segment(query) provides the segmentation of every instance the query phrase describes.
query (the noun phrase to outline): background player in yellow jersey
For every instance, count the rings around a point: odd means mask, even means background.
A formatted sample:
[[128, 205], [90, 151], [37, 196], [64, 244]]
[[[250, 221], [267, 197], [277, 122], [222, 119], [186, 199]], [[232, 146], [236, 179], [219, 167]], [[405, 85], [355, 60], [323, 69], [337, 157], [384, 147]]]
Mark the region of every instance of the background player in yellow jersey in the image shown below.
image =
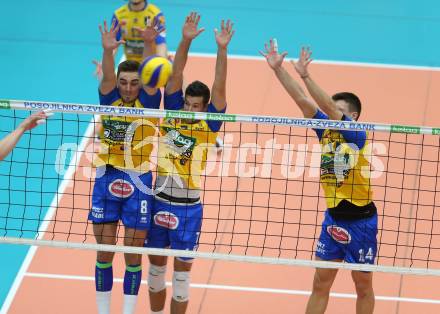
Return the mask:
[[[144, 43], [141, 35], [138, 30], [139, 28], [144, 29], [149, 21], [153, 24], [154, 20], [160, 29], [165, 27], [165, 17], [158, 7], [151, 3], [145, 0], [129, 0], [128, 4], [122, 6], [115, 11], [112, 19], [116, 21], [116, 25], [120, 25], [120, 29], [117, 35], [118, 40], [122, 39], [125, 41], [124, 46], [124, 53], [127, 59], [140, 62], [144, 59], [142, 59]], [[156, 38], [155, 43], [155, 53], [166, 58], [167, 56], [166, 36], [165, 32], [161, 32]]]
[[[338, 261], [344, 261], [349, 263], [374, 264], [377, 248], [377, 211], [372, 199], [372, 192], [368, 173], [360, 171], [369, 168], [369, 164], [364, 155], [367, 143], [367, 135], [365, 131], [327, 130], [316, 130], [322, 147], [321, 164], [321, 182], [325, 195], [328, 209], [325, 214], [321, 233], [316, 250], [316, 256], [317, 260]], [[302, 111], [306, 118], [341, 120], [349, 121], [358, 119], [361, 112], [361, 102], [357, 96], [349, 92], [338, 93], [330, 97], [314, 82], [308, 71], [308, 66], [311, 61], [311, 51], [307, 48], [302, 48], [298, 62], [292, 62], [296, 71], [300, 75], [312, 98], [307, 97], [301, 87], [288, 73], [282, 65], [286, 52], [279, 54], [277, 45], [275, 40], [271, 40], [269, 44], [265, 44], [265, 52], [259, 52], [264, 56], [280, 82]], [[323, 269], [317, 268], [315, 274], [312, 293], [308, 302], [306, 314], [324, 313], [328, 303], [330, 290], [337, 273], [337, 269]], [[374, 294], [372, 286], [372, 272], [352, 271], [352, 277], [355, 284], [357, 294], [356, 313], [373, 313], [374, 305]], [[359, 156], [356, 163], [355, 155]]]
[[[126, 60], [133, 60], [141, 63], [143, 54], [144, 43], [139, 29], [143, 29], [147, 26], [147, 22], [157, 24], [158, 28], [163, 29], [165, 28], [165, 17], [159, 8], [155, 5], [145, 0], [129, 0], [128, 3], [118, 8], [114, 13], [112, 19], [115, 23], [116, 26], [120, 26], [117, 36], [117, 40], [123, 40], [124, 55]], [[167, 58], [168, 54], [166, 42], [166, 34], [164, 30], [156, 37], [153, 49], [153, 53]], [[100, 62], [95, 60], [93, 61], [96, 66], [95, 75], [100, 79], [102, 75], [102, 66]], [[116, 54], [117, 50], [116, 48], [113, 54]]]
[[[150, 225], [150, 211], [152, 204], [152, 177], [149, 164], [150, 155], [153, 146], [148, 144], [137, 147], [144, 139], [155, 135], [157, 127], [157, 119], [140, 119], [122, 116], [102, 116], [102, 126], [100, 133], [101, 145], [100, 152], [94, 162], [97, 171], [92, 198], [92, 208], [89, 214], [89, 218], [93, 223], [93, 230], [97, 242], [101, 244], [115, 244], [119, 219], [125, 225], [124, 245], [133, 246], [143, 246], [147, 230]], [[145, 107], [156, 109], [160, 108], [161, 96], [160, 90], [141, 86], [138, 71], [140, 64], [132, 60], [128, 60], [119, 64], [117, 74], [115, 74], [113, 50], [124, 42], [117, 39], [118, 27], [113, 24], [109, 31], [104, 21], [104, 30], [100, 25], [101, 37], [103, 49], [103, 78], [99, 87], [99, 97], [101, 105], [141, 108]], [[110, 303], [113, 280], [112, 264], [114, 253], [108, 252], [97, 252], [97, 259], [95, 271], [96, 295], [99, 314], [110, 314]], [[134, 313], [137, 296], [141, 280], [141, 255], [133, 254], [125, 254], [126, 270], [124, 278], [124, 314]], [[152, 52], [149, 43], [145, 42], [145, 56]], [[148, 29], [154, 32], [153, 26]]]
[[[156, 191], [154, 206], [152, 213], [152, 225], [147, 238], [147, 246], [157, 248], [167, 248], [185, 250], [196, 250], [202, 222], [203, 210], [200, 200], [200, 177], [206, 162], [209, 147], [215, 147], [216, 132], [221, 128], [221, 121], [206, 121], [187, 119], [165, 119], [161, 125], [160, 130], [161, 135], [159, 146], [158, 174], [155, 185]], [[187, 17], [182, 30], [182, 38], [178, 47], [173, 65], [173, 72], [167, 85], [165, 91], [164, 101], [169, 108], [195, 112], [202, 111], [217, 113], [225, 113], [226, 106], [227, 47], [234, 33], [231, 21], [221, 22], [221, 30], [215, 30], [215, 37], [217, 45], [217, 56], [214, 81], [211, 98], [209, 88], [203, 83], [199, 81], [194, 81], [186, 87], [184, 96], [182, 91], [183, 79], [183, 71], [186, 64], [188, 52], [192, 40], [202, 32], [204, 28], [198, 29], [200, 16], [193, 12]], [[171, 313], [185, 313], [188, 305], [189, 296], [190, 272], [193, 260], [189, 258], [174, 258], [173, 293], [171, 304]], [[163, 313], [166, 297], [165, 277], [167, 258], [160, 256], [150, 256], [150, 267], [148, 280], [149, 286], [151, 313]]]

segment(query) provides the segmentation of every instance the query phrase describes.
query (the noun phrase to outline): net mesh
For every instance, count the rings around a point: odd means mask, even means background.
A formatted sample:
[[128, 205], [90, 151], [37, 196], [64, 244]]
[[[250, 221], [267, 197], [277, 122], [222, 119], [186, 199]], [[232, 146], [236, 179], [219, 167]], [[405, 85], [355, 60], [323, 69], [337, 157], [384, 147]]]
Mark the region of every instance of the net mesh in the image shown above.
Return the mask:
[[[205, 252], [217, 256], [248, 256], [258, 258], [269, 258], [271, 263], [288, 260], [313, 261], [326, 205], [325, 197], [319, 183], [321, 149], [315, 131], [309, 127], [298, 127], [293, 123], [276, 123], [282, 120], [243, 117], [235, 116], [235, 122], [224, 122], [219, 134], [224, 144], [221, 152], [213, 151], [209, 154], [201, 183], [201, 200], [204, 206], [202, 230], [200, 234], [198, 252], [193, 254], [206, 257]], [[92, 224], [86, 219], [90, 209], [95, 173], [92, 161], [99, 148], [95, 135], [99, 123], [95, 115], [75, 113], [56, 113], [44, 124], [25, 134], [11, 154], [0, 163], [0, 235], [7, 239], [36, 239], [83, 245], [95, 243]], [[403, 267], [408, 271], [418, 268], [436, 270], [440, 268], [440, 238], [439, 187], [438, 177], [440, 140], [434, 129], [427, 129], [432, 134], [409, 134], [426, 131], [426, 128], [390, 127], [391, 132], [369, 132], [368, 141], [371, 148], [369, 153], [371, 181], [379, 217], [378, 248], [376, 264], [380, 266]], [[16, 127], [30, 111], [24, 110], [2, 110], [1, 115], [0, 136], [4, 136]], [[117, 235], [119, 245], [123, 244], [124, 228], [119, 224]], [[157, 111], [156, 117], [167, 115], [164, 111]], [[381, 131], [381, 124], [373, 128]]]

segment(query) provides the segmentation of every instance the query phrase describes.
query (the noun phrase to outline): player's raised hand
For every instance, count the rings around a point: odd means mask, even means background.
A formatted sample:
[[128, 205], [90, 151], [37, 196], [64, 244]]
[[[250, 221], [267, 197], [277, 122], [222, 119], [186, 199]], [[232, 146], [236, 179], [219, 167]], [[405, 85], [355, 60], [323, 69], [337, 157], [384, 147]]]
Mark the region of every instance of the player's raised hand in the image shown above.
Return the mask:
[[109, 31], [106, 20], [105, 22], [104, 20], [104, 26], [99, 25], [99, 29], [101, 34], [101, 39], [104, 50], [112, 50], [116, 49], [119, 45], [125, 43], [125, 41], [123, 40], [118, 40], [117, 41], [116, 36], [119, 30], [119, 25], [115, 26], [115, 20], [113, 20]]
[[133, 27], [133, 28], [145, 42], [151, 42], [155, 41], [156, 37], [165, 30], [165, 26], [162, 25], [157, 18], [154, 18], [153, 21], [149, 18], [148, 17], [146, 21], [146, 25], [145, 29], [137, 28], [139, 27]]
[[47, 118], [52, 115], [54, 114], [48, 111], [40, 111], [35, 113], [34, 113], [28, 117], [21, 123], [19, 127], [23, 129], [25, 131], [27, 131], [36, 127], [37, 125], [45, 123]]
[[226, 48], [235, 32], [235, 30], [233, 30], [233, 23], [229, 20], [227, 20], [226, 25], [223, 19], [221, 22], [221, 28], [219, 32], [218, 29], [214, 29], [216, 41], [218, 46], [224, 48]]
[[103, 76], [102, 63], [100, 60], [92, 60], [92, 62], [95, 66], [94, 76], [96, 77], [98, 81], [101, 81]]
[[265, 51], [259, 51], [260, 54], [264, 57], [265, 57], [267, 62], [272, 69], [275, 69], [280, 68], [288, 52], [284, 52], [280, 54], [278, 51], [278, 47], [277, 40], [275, 39], [270, 39], [269, 44], [265, 42]]
[[312, 52], [310, 48], [311, 47], [302, 47], [301, 49], [299, 58], [297, 62], [296, 63], [293, 59], [291, 62], [295, 69], [298, 74], [303, 78], [305, 78], [309, 76], [308, 70], [308, 66], [313, 60], [312, 58], [311, 60]]
[[192, 40], [205, 30], [204, 28], [198, 28], [198, 26], [201, 16], [196, 12], [191, 12], [186, 18], [182, 31], [183, 38], [187, 39], [188, 40]]

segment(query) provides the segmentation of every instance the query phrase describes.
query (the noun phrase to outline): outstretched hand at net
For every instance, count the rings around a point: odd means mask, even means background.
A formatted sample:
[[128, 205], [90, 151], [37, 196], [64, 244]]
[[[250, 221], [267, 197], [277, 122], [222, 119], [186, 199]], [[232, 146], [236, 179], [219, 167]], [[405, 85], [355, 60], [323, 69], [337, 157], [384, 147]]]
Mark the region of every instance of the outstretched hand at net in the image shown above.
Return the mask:
[[104, 20], [103, 27], [99, 24], [99, 28], [101, 35], [102, 46], [104, 50], [113, 50], [119, 47], [119, 45], [123, 44], [126, 42], [123, 40], [117, 40], [117, 34], [120, 28], [120, 26], [119, 25], [115, 26], [115, 21], [113, 21], [111, 25], [110, 30], [108, 30], [107, 22], [105, 21]]
[[270, 39], [269, 44], [265, 43], [265, 51], [261, 51], [260, 49], [259, 53], [264, 57], [265, 57], [269, 65], [272, 69], [275, 69], [281, 67], [285, 57], [286, 57], [288, 53], [287, 52], [279, 53], [278, 52], [278, 48], [277, 44], [276, 39]]
[[296, 71], [301, 77], [301, 78], [305, 78], [309, 76], [308, 69], [308, 65], [314, 60], [311, 58], [312, 54], [312, 50], [308, 47], [302, 47], [301, 49], [299, 58], [297, 62], [296, 63], [293, 59], [291, 62], [294, 67]]

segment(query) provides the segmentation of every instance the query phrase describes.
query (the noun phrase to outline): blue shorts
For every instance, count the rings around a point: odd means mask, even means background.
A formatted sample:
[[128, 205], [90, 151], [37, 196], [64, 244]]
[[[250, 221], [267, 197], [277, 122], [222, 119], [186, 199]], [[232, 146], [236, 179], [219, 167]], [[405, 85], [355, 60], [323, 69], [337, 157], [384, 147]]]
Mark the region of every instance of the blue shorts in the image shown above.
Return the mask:
[[377, 214], [370, 218], [355, 220], [336, 220], [326, 211], [319, 240], [316, 249], [316, 256], [326, 261], [338, 259], [341, 259], [348, 263], [373, 264], [377, 253]]
[[153, 200], [151, 193], [152, 181], [152, 176], [151, 172], [140, 174], [131, 171], [131, 177], [128, 171], [123, 171], [107, 165], [105, 174], [96, 178], [93, 191], [92, 202], [92, 208], [89, 214], [88, 219], [95, 223], [102, 223], [120, 221], [121, 219], [125, 227], [143, 230], [149, 229], [151, 218], [151, 211]]
[[[156, 248], [168, 248], [179, 250], [197, 250], [202, 221], [203, 212], [203, 208], [202, 204], [186, 205], [174, 205], [155, 199], [152, 212], [152, 225], [145, 242], [145, 247]], [[179, 257], [183, 260], [191, 260], [192, 258]]]

